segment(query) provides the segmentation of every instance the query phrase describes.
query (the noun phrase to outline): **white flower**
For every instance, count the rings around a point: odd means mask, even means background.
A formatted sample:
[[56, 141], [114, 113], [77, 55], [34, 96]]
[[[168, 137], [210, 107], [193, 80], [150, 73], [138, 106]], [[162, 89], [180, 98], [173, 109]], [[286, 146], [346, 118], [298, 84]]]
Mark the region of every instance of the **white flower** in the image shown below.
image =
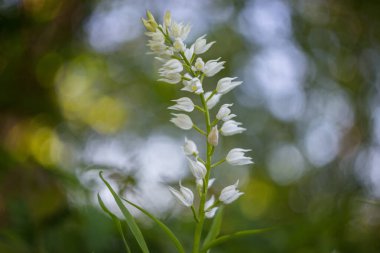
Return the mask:
[[160, 75], [164, 77], [165, 78], [161, 78], [157, 80], [159, 81], [166, 82], [166, 83], [175, 84], [179, 83], [182, 79], [182, 78], [181, 74], [177, 73], [164, 73]]
[[172, 22], [169, 32], [174, 38], [181, 38], [183, 41], [186, 40], [187, 37], [191, 29], [190, 25], [185, 25], [181, 23]]
[[[197, 186], [201, 188], [203, 187], [203, 180], [201, 179], [197, 179], [196, 182]], [[211, 178], [210, 180], [209, 178], [208, 185], [208, 189], [212, 186], [215, 181], [215, 178]]]
[[214, 217], [216, 212], [218, 208], [219, 207], [215, 207], [210, 210], [206, 212], [205, 213], [206, 218], [209, 218], [210, 219]]
[[191, 47], [184, 50], [184, 54], [186, 58], [190, 63], [192, 58], [193, 57], [194, 51], [194, 46], [191, 46]]
[[231, 114], [231, 110], [228, 108], [234, 104], [225, 104], [221, 106], [216, 116], [217, 119], [220, 120], [227, 121], [235, 117], [236, 116], [235, 114]]
[[171, 15], [170, 11], [166, 11], [164, 17], [164, 22], [165, 28], [167, 28], [171, 26]]
[[207, 201], [206, 201], [204, 209], [206, 218], [213, 218], [218, 208], [219, 207], [214, 207], [209, 210], [208, 209], [212, 206], [213, 206], [215, 202], [215, 198], [213, 194], [210, 199]]
[[240, 127], [240, 126], [242, 123], [234, 121], [235, 120], [229, 120], [225, 122], [224, 123], [220, 130], [221, 134], [225, 136], [230, 136], [236, 134], [241, 133], [247, 129]]
[[219, 133], [217, 126], [214, 126], [211, 130], [208, 136], [208, 143], [215, 147], [216, 146], [218, 145]]
[[198, 57], [196, 60], [195, 65], [194, 63], [195, 70], [203, 71], [204, 69], [205, 64], [203, 60], [202, 59]]
[[204, 39], [206, 35], [202, 35], [204, 36], [199, 37], [194, 43], [195, 50], [194, 50], [197, 55], [205, 53], [215, 42], [216, 41], [211, 42], [207, 44], [206, 43], [206, 39]]
[[163, 34], [158, 30], [154, 32], [147, 32], [145, 33], [149, 38], [150, 36], [151, 40], [156, 41], [165, 42], [165, 38]]
[[165, 38], [163, 34], [158, 30], [154, 32], [146, 32], [146, 35], [151, 38], [148, 42], [147, 44], [150, 48], [152, 52], [160, 55], [161, 54], [167, 54], [165, 53], [168, 47], [169, 46], [165, 45]]
[[229, 164], [234, 165], [241, 165], [252, 164], [252, 158], [244, 156], [246, 154], [244, 153], [252, 150], [248, 149], [235, 148], [231, 150], [230, 150], [226, 157], [226, 160]]
[[207, 172], [207, 170], [205, 166], [200, 162], [199, 161], [195, 161], [189, 158], [187, 158], [188, 162], [189, 162], [189, 166], [192, 173], [196, 179], [203, 179], [205, 176]]
[[221, 95], [217, 94], [213, 95], [211, 99], [209, 99], [209, 100], [207, 99], [211, 96], [212, 92], [211, 91], [204, 93], [205, 99], [209, 101], [207, 101], [207, 105], [208, 109], [211, 109], [219, 102]]
[[237, 77], [232, 78], [228, 77], [226, 77], [221, 79], [220, 79], [217, 84], [216, 91], [220, 94], [225, 94], [234, 88], [242, 83], [241, 81], [233, 82]]
[[163, 76], [165, 76], [167, 74], [179, 73], [183, 70], [183, 66], [181, 62], [179, 60], [175, 59], [171, 59], [164, 64], [162, 68], [160, 68], [159, 73]]
[[185, 139], [185, 143], [183, 147], [184, 153], [188, 156], [192, 156], [190, 155], [197, 156], [199, 152], [198, 152], [196, 144], [192, 141], [187, 139], [186, 137]]
[[177, 103], [176, 104], [172, 106], [168, 107], [168, 109], [182, 111], [188, 112], [192, 112], [194, 109], [194, 104], [191, 99], [187, 97], [183, 97], [176, 100], [171, 100]]
[[222, 190], [220, 195], [219, 198], [220, 201], [226, 204], [228, 204], [232, 202], [238, 198], [244, 193], [240, 192], [237, 189], [237, 185], [238, 187], [239, 180], [237, 180], [237, 182], [233, 185], [232, 185], [226, 187]]
[[219, 59], [207, 61], [205, 65], [203, 73], [208, 77], [214, 76], [217, 73], [225, 67], [223, 66], [225, 62], [224, 61], [220, 62], [217, 61], [221, 58], [217, 58]]
[[192, 128], [193, 127], [193, 123], [191, 119], [188, 115], [184, 114], [176, 114], [172, 113], [173, 116], [176, 116], [169, 121], [173, 123], [176, 125], [176, 126], [184, 130], [188, 130]]
[[185, 44], [183, 42], [180, 38], [176, 38], [173, 44], [173, 48], [174, 48], [176, 52], [181, 52], [185, 50], [186, 48]]
[[180, 187], [180, 191], [177, 190], [172, 187], [169, 186], [169, 189], [172, 194], [184, 205], [188, 207], [191, 207], [193, 204], [194, 196], [192, 191], [188, 188], [182, 186], [180, 181], [179, 183]]
[[[181, 81], [182, 80], [182, 76], [179, 73], [183, 70], [183, 66], [181, 62], [179, 60], [175, 59], [170, 59], [172, 60], [169, 60], [164, 64], [162, 68], [159, 69], [159, 72], [162, 78], [158, 80], [160, 81], [169, 82], [167, 83], [175, 84]], [[159, 58], [159, 60], [162, 60], [162, 58]]]
[[184, 80], [183, 83], [186, 86], [180, 90], [182, 90], [192, 92], [196, 94], [200, 94], [204, 92], [202, 85], [202, 84], [198, 78], [193, 78], [189, 81]]

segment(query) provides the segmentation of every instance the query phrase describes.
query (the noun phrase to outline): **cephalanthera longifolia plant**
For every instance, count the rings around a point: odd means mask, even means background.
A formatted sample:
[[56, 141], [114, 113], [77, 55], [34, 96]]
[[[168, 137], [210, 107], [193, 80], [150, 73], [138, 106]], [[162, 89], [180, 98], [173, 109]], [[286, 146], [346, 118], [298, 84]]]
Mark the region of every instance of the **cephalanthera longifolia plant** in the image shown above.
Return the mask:
[[[174, 100], [175, 104], [167, 108], [182, 113], [172, 113], [173, 117], [170, 121], [183, 130], [195, 130], [204, 136], [206, 152], [202, 159], [196, 145], [193, 141], [186, 139], [183, 148], [191, 172], [195, 179], [195, 192], [179, 183], [179, 190], [169, 186], [169, 191], [178, 199], [180, 203], [191, 210], [194, 217], [195, 227], [192, 253], [209, 252], [212, 247], [236, 237], [263, 232], [268, 229], [260, 229], [240, 231], [230, 235], [219, 236], [222, 219], [222, 212], [223, 206], [229, 204], [239, 198], [243, 193], [238, 190], [239, 180], [223, 189], [217, 197], [209, 194], [208, 190], [212, 185], [215, 179], [210, 177], [212, 171], [219, 165], [226, 162], [233, 166], [252, 164], [252, 159], [244, 154], [250, 149], [236, 148], [231, 149], [224, 158], [216, 162], [213, 161], [214, 150], [218, 145], [219, 135], [229, 136], [241, 133], [246, 130], [241, 123], [234, 120], [236, 115], [231, 113], [231, 104], [223, 104], [213, 118], [209, 110], [217, 105], [221, 97], [242, 83], [235, 77], [224, 77], [218, 81], [214, 90], [204, 92], [203, 83], [205, 78], [214, 76], [224, 68], [224, 62], [219, 59], [205, 61], [199, 56], [209, 50], [215, 42], [207, 42], [204, 35], [197, 39], [191, 46], [187, 46], [185, 41], [190, 31], [190, 25], [186, 25], [173, 21], [169, 12], [165, 14], [163, 24], [158, 24], [152, 14], [148, 10], [146, 19], [142, 19], [144, 25], [147, 30], [146, 35], [150, 38], [148, 45], [158, 61], [162, 63], [159, 73], [161, 77], [160, 81], [175, 84], [183, 83], [181, 90], [189, 93], [193, 98], [185, 97]], [[101, 178], [110, 190], [125, 218], [127, 225], [144, 253], [149, 251], [142, 234], [133, 217], [123, 203], [123, 200], [141, 211], [159, 225], [172, 241], [179, 252], [187, 252], [174, 233], [158, 219], [141, 207], [129, 201], [118, 196], [101, 174]], [[130, 251], [122, 228], [122, 222], [107, 209], [98, 194], [99, 202], [104, 211], [109, 214], [117, 224], [124, 241], [127, 251]], [[184, 113], [190, 113], [195, 110], [204, 115], [204, 130], [193, 122], [190, 116]], [[202, 241], [205, 219], [214, 219], [207, 234]], [[193, 101], [194, 97], [200, 101], [199, 106]]]

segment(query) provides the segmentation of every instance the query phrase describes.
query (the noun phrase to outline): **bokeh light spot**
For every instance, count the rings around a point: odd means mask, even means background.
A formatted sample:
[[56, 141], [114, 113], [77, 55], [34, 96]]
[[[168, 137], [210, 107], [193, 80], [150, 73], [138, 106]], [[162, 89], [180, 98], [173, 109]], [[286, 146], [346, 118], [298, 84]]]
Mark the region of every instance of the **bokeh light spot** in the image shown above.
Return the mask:
[[274, 187], [269, 183], [258, 179], [254, 179], [245, 187], [245, 195], [241, 199], [241, 204], [242, 211], [247, 218], [252, 219], [257, 219], [265, 213], [270, 206], [274, 198], [275, 192]]
[[296, 181], [301, 178], [304, 173], [306, 169], [304, 159], [302, 155], [298, 149], [294, 145], [287, 144], [283, 145], [278, 145], [278, 147], [274, 149], [272, 153], [268, 162], [268, 167], [271, 178], [276, 182], [281, 185], [287, 185], [292, 183]]

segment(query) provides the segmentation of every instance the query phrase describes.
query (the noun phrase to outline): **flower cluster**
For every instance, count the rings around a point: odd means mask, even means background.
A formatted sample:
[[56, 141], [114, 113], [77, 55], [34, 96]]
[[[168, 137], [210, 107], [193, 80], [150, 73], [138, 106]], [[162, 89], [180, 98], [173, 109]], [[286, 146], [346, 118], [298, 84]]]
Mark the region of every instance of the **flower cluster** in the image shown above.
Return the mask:
[[[196, 181], [200, 201], [198, 215], [194, 210], [194, 193], [189, 189], [179, 184], [179, 190], [169, 187], [170, 192], [185, 206], [193, 209], [195, 219], [212, 218], [221, 204], [229, 204], [244, 194], [237, 189], [239, 180], [234, 184], [223, 188], [217, 199], [212, 195], [207, 201], [207, 191], [215, 180], [210, 178], [211, 169], [225, 162], [231, 165], [245, 165], [253, 163], [250, 157], [244, 156], [250, 149], [235, 148], [229, 151], [226, 157], [215, 163], [212, 163], [212, 155], [219, 142], [219, 135], [229, 136], [245, 132], [245, 128], [241, 127], [242, 123], [235, 121], [236, 115], [231, 112], [232, 104], [222, 104], [212, 120], [209, 110], [218, 104], [222, 96], [241, 84], [241, 81], [236, 81], [237, 77], [225, 77], [220, 79], [213, 90], [205, 91], [204, 86], [204, 79], [218, 74], [224, 67], [225, 62], [220, 59], [205, 60], [200, 56], [209, 50], [215, 42], [208, 42], [205, 35], [200, 37], [193, 43], [188, 44], [186, 40], [191, 29], [190, 25], [175, 22], [171, 18], [170, 12], [166, 12], [163, 24], [158, 24], [151, 13], [147, 11], [147, 19], [143, 19], [143, 23], [147, 30], [146, 34], [149, 38], [148, 46], [155, 57], [162, 65], [158, 72], [160, 76], [159, 80], [167, 83], [181, 85], [181, 90], [193, 94], [200, 99], [202, 105], [198, 105], [188, 96], [173, 100], [174, 104], [167, 108], [179, 113], [172, 113], [173, 117], [170, 121], [183, 130], [189, 130], [194, 129], [204, 136], [207, 142], [207, 150], [205, 159], [200, 158], [197, 146], [194, 142], [186, 138], [183, 146], [183, 150], [187, 158], [189, 168]], [[205, 131], [195, 124], [188, 114], [196, 110], [205, 115], [206, 127]]]

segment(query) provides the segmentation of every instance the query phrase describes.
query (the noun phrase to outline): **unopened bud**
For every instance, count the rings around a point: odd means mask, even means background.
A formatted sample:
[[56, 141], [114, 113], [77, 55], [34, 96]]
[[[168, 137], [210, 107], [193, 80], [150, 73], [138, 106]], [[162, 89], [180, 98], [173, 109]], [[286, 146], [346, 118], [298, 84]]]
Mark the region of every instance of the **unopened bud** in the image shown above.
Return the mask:
[[164, 23], [166, 27], [170, 27], [171, 25], [171, 15], [170, 11], [166, 11], [165, 15], [164, 16]]
[[152, 31], [150, 32], [155, 32], [158, 26], [157, 22], [156, 22], [154, 17], [151, 12], [147, 10], [146, 13], [148, 20], [142, 19], [143, 23], [147, 30]]
[[215, 147], [216, 146], [218, 145], [219, 133], [217, 126], [214, 126], [211, 130], [208, 136], [208, 143]]
[[153, 25], [151, 21], [147, 20], [146, 21], [143, 17], [142, 20], [143, 24], [147, 30], [151, 32], [155, 32], [157, 27], [157, 23], [155, 27], [154, 23]]
[[146, 15], [149, 21], [152, 21], [150, 20], [155, 21], [154, 17], [150, 11], [148, 9], [146, 12]]

